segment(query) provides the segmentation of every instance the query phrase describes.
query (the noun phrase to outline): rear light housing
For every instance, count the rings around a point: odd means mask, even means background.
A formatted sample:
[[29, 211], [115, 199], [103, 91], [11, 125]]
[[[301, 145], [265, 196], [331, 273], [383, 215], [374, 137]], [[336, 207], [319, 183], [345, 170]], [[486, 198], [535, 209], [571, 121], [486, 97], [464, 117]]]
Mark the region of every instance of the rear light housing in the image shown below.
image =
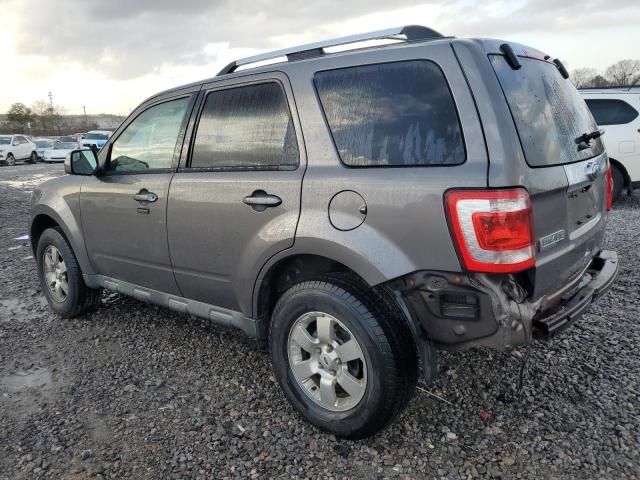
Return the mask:
[[612, 208], [613, 200], [613, 179], [611, 170], [611, 166], [609, 165], [606, 171], [606, 209], [609, 210]]
[[464, 267], [470, 271], [492, 273], [516, 273], [535, 266], [535, 247], [533, 235], [533, 222], [531, 205], [528, 192], [521, 188], [495, 190], [451, 190], [445, 193], [445, 205], [452, 236]]

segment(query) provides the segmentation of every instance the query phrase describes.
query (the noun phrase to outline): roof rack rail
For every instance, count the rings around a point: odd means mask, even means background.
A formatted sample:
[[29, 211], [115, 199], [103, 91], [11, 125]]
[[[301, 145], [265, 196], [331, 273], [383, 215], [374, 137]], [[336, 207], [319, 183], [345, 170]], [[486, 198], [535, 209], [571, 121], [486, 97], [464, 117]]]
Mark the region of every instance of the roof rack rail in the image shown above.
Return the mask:
[[277, 50], [257, 55], [236, 60], [230, 63], [219, 72], [217, 76], [233, 73], [238, 67], [286, 56], [288, 61], [298, 60], [325, 55], [325, 48], [334, 47], [367, 41], [388, 39], [392, 40], [417, 41], [444, 38], [442, 34], [430, 28], [418, 25], [407, 25], [398, 27], [358, 34]]

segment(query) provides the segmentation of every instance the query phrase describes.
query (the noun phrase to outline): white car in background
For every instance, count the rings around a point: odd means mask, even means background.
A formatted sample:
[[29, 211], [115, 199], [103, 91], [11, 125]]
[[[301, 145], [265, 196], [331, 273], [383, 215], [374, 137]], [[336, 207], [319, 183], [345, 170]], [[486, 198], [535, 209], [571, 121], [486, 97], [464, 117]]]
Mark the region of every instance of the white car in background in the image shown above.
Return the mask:
[[611, 163], [614, 188], [614, 201], [625, 191], [631, 194], [634, 187], [640, 186], [640, 86], [636, 87], [624, 87], [589, 89], [580, 90], [597, 124], [607, 132], [602, 137]]
[[8, 134], [4, 135], [0, 134], [0, 164], [9, 165], [9, 166], [14, 165], [17, 160], [22, 160], [28, 163], [36, 163], [37, 159], [36, 146], [26, 135], [16, 135]]
[[39, 160], [44, 160], [44, 154], [45, 150], [52, 148], [54, 143], [53, 139], [45, 138], [37, 138], [33, 139], [34, 144], [35, 142], [37, 156]]
[[82, 147], [96, 148], [97, 150], [101, 149], [108, 140], [113, 132], [104, 130], [94, 130], [86, 133], [85, 136], [80, 143]]
[[60, 142], [58, 141], [53, 144], [52, 148], [45, 150], [44, 155], [44, 162], [48, 163], [55, 162], [63, 162], [69, 153], [74, 150], [79, 148], [79, 145], [75, 142]]

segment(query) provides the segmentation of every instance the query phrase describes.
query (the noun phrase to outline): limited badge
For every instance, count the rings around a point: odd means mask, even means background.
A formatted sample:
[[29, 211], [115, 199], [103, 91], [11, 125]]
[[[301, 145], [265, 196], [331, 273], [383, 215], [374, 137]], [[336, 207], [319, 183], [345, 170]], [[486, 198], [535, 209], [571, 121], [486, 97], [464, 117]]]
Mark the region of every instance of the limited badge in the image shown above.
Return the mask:
[[539, 251], [543, 251], [551, 247], [557, 243], [565, 239], [565, 229], [560, 230], [540, 238], [539, 241]]

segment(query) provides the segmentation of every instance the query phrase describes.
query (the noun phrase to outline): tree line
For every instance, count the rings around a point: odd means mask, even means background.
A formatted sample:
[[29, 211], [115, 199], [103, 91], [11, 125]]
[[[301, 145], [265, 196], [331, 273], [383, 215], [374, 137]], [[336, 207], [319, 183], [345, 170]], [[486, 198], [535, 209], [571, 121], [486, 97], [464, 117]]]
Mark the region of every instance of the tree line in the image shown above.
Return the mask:
[[627, 87], [640, 84], [640, 60], [630, 59], [626, 59], [609, 66], [602, 73], [593, 68], [584, 68], [576, 69], [571, 72], [571, 78], [576, 87], [581, 88], [597, 88], [618, 86], [623, 87]]
[[123, 117], [112, 115], [66, 115], [62, 107], [55, 106], [50, 102], [40, 100], [33, 103], [31, 107], [19, 102], [12, 104], [4, 116], [4, 120], [0, 119], [0, 133], [20, 133], [35, 136], [58, 136], [95, 130], [101, 128], [97, 120], [106, 121], [111, 124], [116, 125], [122, 121]]

